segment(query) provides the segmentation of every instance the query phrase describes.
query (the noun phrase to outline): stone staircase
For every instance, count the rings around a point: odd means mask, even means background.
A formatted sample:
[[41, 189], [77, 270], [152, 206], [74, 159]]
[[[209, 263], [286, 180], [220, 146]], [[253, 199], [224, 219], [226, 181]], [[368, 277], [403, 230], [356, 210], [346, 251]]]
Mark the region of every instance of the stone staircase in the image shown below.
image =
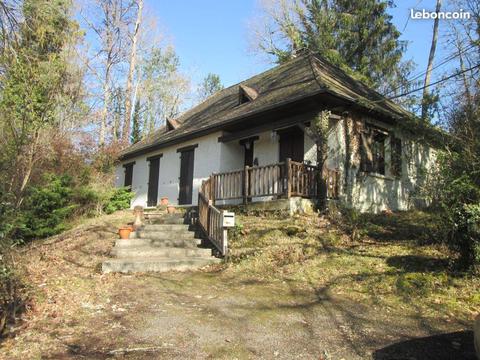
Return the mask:
[[159, 217], [151, 220], [141, 228], [131, 234], [129, 239], [117, 239], [112, 253], [116, 258], [103, 261], [102, 268], [103, 273], [116, 272], [162, 272], [172, 270], [180, 271], [193, 270], [214, 263], [222, 261], [212, 256], [212, 248], [202, 247], [202, 241], [196, 238], [194, 228], [186, 223], [182, 214], [163, 214]]

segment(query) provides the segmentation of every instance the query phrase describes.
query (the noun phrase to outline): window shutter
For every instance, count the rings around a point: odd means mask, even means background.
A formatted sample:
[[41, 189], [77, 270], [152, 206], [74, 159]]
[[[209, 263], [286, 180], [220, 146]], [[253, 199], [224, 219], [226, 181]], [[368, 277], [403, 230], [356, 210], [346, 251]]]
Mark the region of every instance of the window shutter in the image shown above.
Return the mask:
[[392, 175], [397, 176], [401, 176], [402, 172], [402, 144], [401, 139], [400, 139], [393, 136], [391, 138], [391, 169]]
[[367, 172], [371, 172], [373, 168], [373, 162], [372, 141], [373, 139], [371, 131], [366, 131], [361, 133], [361, 171]]

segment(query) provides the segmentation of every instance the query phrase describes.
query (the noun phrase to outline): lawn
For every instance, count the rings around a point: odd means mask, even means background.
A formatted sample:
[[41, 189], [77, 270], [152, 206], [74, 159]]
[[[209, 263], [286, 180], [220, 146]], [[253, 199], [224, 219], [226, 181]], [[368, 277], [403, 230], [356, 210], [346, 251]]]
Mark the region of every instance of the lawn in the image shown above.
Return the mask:
[[433, 226], [424, 234], [431, 215], [417, 212], [364, 218], [361, 223], [362, 240], [354, 242], [337, 226], [319, 216], [301, 216], [290, 218], [277, 214], [268, 216], [260, 214], [240, 215], [230, 237], [231, 254], [225, 263], [209, 267], [197, 272], [130, 275], [101, 275], [99, 265], [113, 244], [116, 227], [132, 215], [121, 213], [92, 220], [57, 239], [33, 246], [19, 256], [31, 288], [32, 302], [15, 334], [2, 342], [0, 354], [6, 359], [75, 358], [181, 359], [190, 358], [246, 359], [251, 358], [284, 359], [395, 359], [404, 358], [429, 359], [474, 358], [471, 324], [480, 306], [480, 279], [454, 272], [450, 262], [453, 255], [441, 246], [432, 245], [428, 238], [435, 233]]

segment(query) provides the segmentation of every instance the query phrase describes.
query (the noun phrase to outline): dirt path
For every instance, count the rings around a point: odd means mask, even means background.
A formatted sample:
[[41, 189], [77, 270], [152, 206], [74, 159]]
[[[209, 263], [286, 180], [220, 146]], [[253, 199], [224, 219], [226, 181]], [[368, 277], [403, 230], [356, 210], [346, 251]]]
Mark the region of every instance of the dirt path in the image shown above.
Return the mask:
[[[87, 330], [66, 342], [68, 351], [52, 354], [46, 358], [93, 358], [104, 359], [116, 357], [131, 359], [364, 359], [474, 359], [471, 334], [461, 330], [437, 337], [430, 336], [447, 328], [452, 329], [452, 324], [431, 323], [426, 319], [391, 317], [378, 308], [369, 308], [326, 294], [294, 291], [285, 283], [237, 282], [233, 279], [223, 278], [221, 274], [201, 272], [197, 273], [177, 273], [124, 277], [120, 288], [116, 288], [108, 302], [96, 306], [103, 309], [94, 319]], [[408, 342], [414, 336], [424, 339], [415, 342]], [[390, 344], [398, 344], [389, 349]]]
[[221, 266], [212, 267], [199, 272], [132, 275], [100, 274], [98, 264], [105, 257], [115, 238], [115, 230], [121, 218], [116, 217], [92, 224], [81, 237], [76, 233], [73, 241], [61, 241], [54, 246], [40, 247], [28, 253], [29, 276], [37, 292], [34, 306], [25, 316], [25, 321], [14, 337], [1, 343], [0, 358], [5, 359], [231, 359], [425, 359], [474, 359], [473, 337], [468, 324], [423, 311], [413, 311], [415, 303], [403, 308], [392, 309], [374, 301], [366, 305], [365, 299], [356, 300], [344, 295], [345, 288], [332, 289], [332, 284], [342, 279], [343, 273], [330, 282], [299, 282], [281, 277], [239, 276], [239, 270], [230, 271]]

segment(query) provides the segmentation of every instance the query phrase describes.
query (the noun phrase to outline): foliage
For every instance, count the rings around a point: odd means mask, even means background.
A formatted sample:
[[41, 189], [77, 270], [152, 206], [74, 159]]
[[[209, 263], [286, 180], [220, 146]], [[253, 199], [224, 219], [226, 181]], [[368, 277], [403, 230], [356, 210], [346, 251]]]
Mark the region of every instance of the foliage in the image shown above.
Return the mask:
[[18, 216], [12, 220], [11, 228], [14, 232], [11, 236], [15, 237], [18, 242], [55, 235], [67, 229], [73, 216], [94, 215], [103, 212], [110, 214], [118, 210], [129, 208], [134, 194], [127, 188], [114, 189], [110, 185], [94, 186], [90, 181], [86, 184], [76, 183], [69, 175], [61, 175], [47, 174], [41, 185], [32, 186], [29, 190], [25, 202], [19, 212]]
[[131, 144], [134, 144], [141, 140], [141, 127], [140, 120], [141, 122], [140, 115], [140, 107], [141, 107], [139, 99], [137, 99], [135, 103], [132, 120], [132, 127], [130, 140]]
[[65, 48], [71, 44], [76, 35], [76, 27], [74, 22], [70, 20], [69, 13], [70, 2], [62, 0], [49, 1], [45, 0], [27, 0], [22, 3], [23, 19], [19, 26], [18, 34], [19, 40], [12, 43], [9, 52], [1, 59], [5, 70], [1, 77], [2, 95], [0, 99], [0, 131], [5, 142], [0, 160], [1, 168], [7, 170], [1, 175], [6, 177], [5, 182], [13, 185], [7, 190], [15, 195], [15, 206], [19, 206], [23, 199], [23, 194], [32, 177], [32, 170], [39, 157], [45, 144], [43, 136], [48, 133], [48, 128], [56, 125], [58, 110], [57, 106], [62, 98], [68, 95], [67, 85], [69, 77], [68, 67], [64, 54]]
[[389, 7], [394, 5], [392, 1], [365, 0], [352, 2], [348, 0], [300, 0], [291, 3], [284, 0], [273, 1], [270, 8], [265, 9], [269, 18], [259, 44], [261, 50], [271, 55], [280, 63], [286, 61], [305, 49], [318, 53], [347, 72], [368, 84], [384, 91], [397, 87], [404, 77], [409, 68], [404, 66], [401, 61], [402, 56], [406, 49], [406, 42], [400, 40], [400, 33], [392, 22], [392, 17], [387, 12]]
[[188, 81], [179, 71], [180, 62], [179, 58], [172, 47], [163, 48], [155, 47], [147, 54], [140, 65], [140, 72], [139, 76], [141, 81], [140, 100], [142, 111], [142, 120], [141, 129], [142, 137], [146, 136], [164, 123], [167, 118], [173, 118], [177, 116], [180, 110], [181, 105], [188, 87]]
[[72, 202], [72, 197], [71, 178], [66, 176], [45, 175], [45, 185], [31, 187], [29, 194], [22, 209], [22, 214], [18, 221], [17, 236], [21, 239], [27, 240], [35, 238], [41, 238], [60, 233], [66, 229], [66, 221], [73, 212], [75, 206]]
[[110, 214], [116, 211], [130, 208], [130, 203], [134, 195], [127, 186], [122, 188], [113, 189], [110, 195], [103, 208], [106, 214]]
[[209, 73], [203, 80], [199, 87], [198, 92], [199, 99], [200, 101], [204, 101], [206, 99], [210, 96], [223, 89], [224, 87], [221, 82], [219, 75], [211, 73]]

